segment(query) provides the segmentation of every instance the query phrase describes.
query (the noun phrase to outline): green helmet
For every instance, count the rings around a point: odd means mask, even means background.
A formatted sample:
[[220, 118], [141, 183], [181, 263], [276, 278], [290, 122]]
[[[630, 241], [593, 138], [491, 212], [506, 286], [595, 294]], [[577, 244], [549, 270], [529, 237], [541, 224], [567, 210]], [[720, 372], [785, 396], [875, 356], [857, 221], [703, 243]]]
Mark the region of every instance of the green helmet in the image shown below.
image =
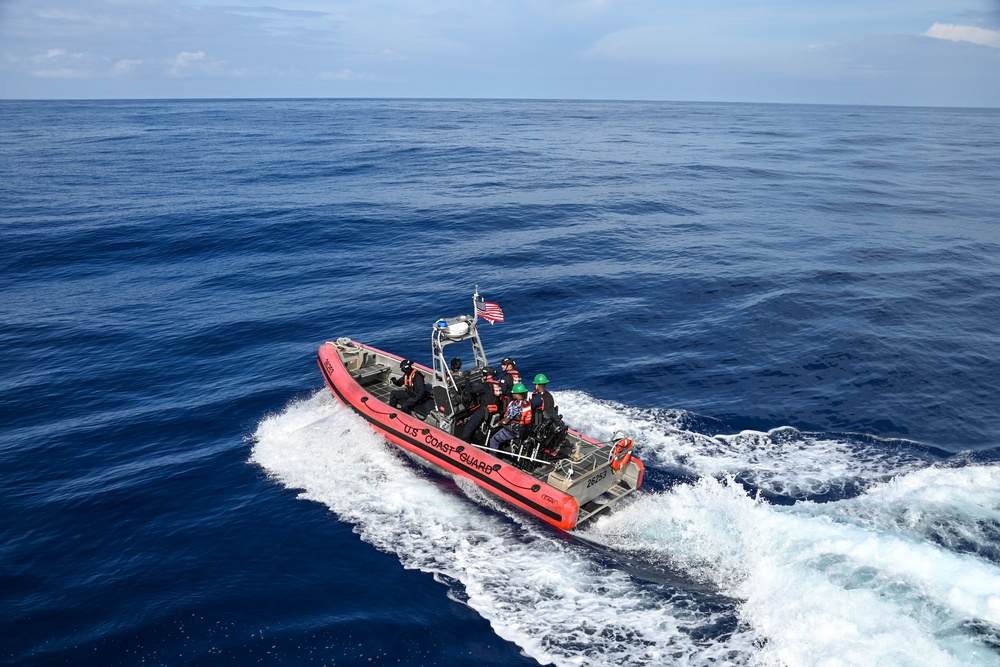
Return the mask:
[[548, 384], [549, 380], [544, 374], [537, 374], [534, 379], [533, 384], [537, 385], [541, 384], [543, 385]]
[[523, 383], [519, 382], [519, 383], [514, 384], [510, 391], [514, 394], [523, 393], [527, 393], [527, 389]]

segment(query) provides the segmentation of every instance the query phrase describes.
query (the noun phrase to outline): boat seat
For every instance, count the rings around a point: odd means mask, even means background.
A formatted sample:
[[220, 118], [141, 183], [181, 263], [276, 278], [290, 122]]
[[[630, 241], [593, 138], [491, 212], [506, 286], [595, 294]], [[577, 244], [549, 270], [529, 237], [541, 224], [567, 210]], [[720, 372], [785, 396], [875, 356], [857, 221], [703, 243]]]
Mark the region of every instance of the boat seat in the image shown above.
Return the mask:
[[452, 412], [452, 406], [449, 395], [448, 389], [442, 385], [437, 385], [433, 387], [432, 392], [436, 411], [446, 416], [450, 416]]
[[389, 372], [389, 367], [381, 364], [372, 364], [351, 372], [352, 377], [362, 386], [367, 386], [383, 380]]
[[432, 395], [419, 404], [413, 407], [411, 414], [422, 420], [426, 420], [428, 414], [435, 409], [435, 403]]
[[443, 385], [435, 385], [432, 391], [437, 412], [445, 416], [453, 416], [456, 422], [472, 414], [471, 406], [467, 406], [462, 402], [465, 400], [461, 392], [455, 391]]

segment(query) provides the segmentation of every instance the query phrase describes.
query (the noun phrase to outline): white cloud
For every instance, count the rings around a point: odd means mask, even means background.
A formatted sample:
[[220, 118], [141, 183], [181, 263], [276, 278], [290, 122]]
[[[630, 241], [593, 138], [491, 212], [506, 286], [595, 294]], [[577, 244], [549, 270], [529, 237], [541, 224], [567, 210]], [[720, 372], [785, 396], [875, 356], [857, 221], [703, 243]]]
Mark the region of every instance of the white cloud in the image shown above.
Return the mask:
[[328, 80], [346, 81], [353, 80], [363, 80], [369, 78], [365, 75], [346, 68], [340, 70], [323, 72], [319, 75], [319, 79]]
[[111, 76], [120, 76], [129, 74], [136, 70], [144, 61], [140, 59], [119, 59], [114, 65], [110, 73]]
[[604, 36], [583, 53], [583, 55], [623, 62], [654, 62], [662, 60], [676, 49], [676, 33], [667, 26], [651, 25], [637, 28], [631, 28], [620, 30]]
[[43, 53], [34, 55], [29, 58], [31, 62], [46, 64], [71, 61], [79, 61], [85, 58], [88, 54], [78, 52], [70, 54], [64, 48], [53, 48]]
[[50, 79], [85, 79], [94, 78], [100, 74], [95, 71], [96, 58], [92, 55], [84, 52], [70, 52], [63, 48], [50, 48], [44, 52], [32, 55], [25, 60], [32, 65], [31, 73], [35, 76]]
[[984, 29], [979, 27], [939, 23], [935, 22], [930, 29], [923, 34], [929, 37], [952, 41], [964, 41], [1000, 49], [1000, 31]]
[[177, 54], [173, 59], [170, 72], [174, 76], [182, 76], [186, 70], [188, 70], [192, 64], [205, 59], [205, 52], [200, 50], [195, 52], [190, 52], [184, 51]]
[[43, 8], [35, 11], [34, 14], [39, 18], [45, 20], [50, 20], [71, 22], [90, 21], [92, 17], [69, 9], [55, 8]]
[[140, 59], [123, 58], [113, 62], [109, 59], [86, 52], [70, 52], [62, 48], [54, 48], [29, 57], [29, 62], [36, 66], [31, 72], [35, 76], [48, 79], [96, 79], [123, 76], [134, 73], [144, 61]]
[[50, 49], [43, 54], [37, 54], [30, 59], [35, 62], [40, 62], [53, 61], [62, 58], [66, 53], [65, 49]]
[[406, 60], [408, 57], [391, 49], [383, 48], [382, 51], [362, 54], [366, 57], [372, 59], [386, 61], [399, 61]]
[[207, 59], [206, 54], [202, 49], [197, 51], [181, 51], [169, 61], [169, 75], [176, 78], [182, 78], [192, 75], [217, 75], [223, 72], [227, 65], [224, 61]]
[[47, 69], [37, 70], [33, 73], [39, 77], [43, 78], [62, 79], [83, 79], [94, 78], [92, 73], [88, 71], [68, 68], [58, 68], [54, 69]]

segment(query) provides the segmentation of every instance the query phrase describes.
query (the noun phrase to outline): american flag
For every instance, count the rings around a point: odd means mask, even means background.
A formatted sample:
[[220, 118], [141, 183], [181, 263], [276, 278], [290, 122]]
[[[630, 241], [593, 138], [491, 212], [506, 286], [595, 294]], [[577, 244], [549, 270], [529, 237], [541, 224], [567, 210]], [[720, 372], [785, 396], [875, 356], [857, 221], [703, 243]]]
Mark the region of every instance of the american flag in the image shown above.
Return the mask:
[[476, 301], [476, 307], [477, 315], [482, 318], [492, 323], [504, 321], [504, 314], [499, 304], [493, 302], [481, 301]]

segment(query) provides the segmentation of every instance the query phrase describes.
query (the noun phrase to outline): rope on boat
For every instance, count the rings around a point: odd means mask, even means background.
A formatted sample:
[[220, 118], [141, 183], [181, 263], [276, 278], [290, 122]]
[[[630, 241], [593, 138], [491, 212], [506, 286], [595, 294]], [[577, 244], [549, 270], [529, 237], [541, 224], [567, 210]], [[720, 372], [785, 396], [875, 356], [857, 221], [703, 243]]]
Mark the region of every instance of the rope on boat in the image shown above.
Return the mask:
[[527, 489], [536, 492], [540, 489], [540, 485], [536, 484], [532, 484], [531, 486], [523, 486], [515, 483], [510, 480], [503, 475], [498, 468], [496, 471], [498, 476], [511, 486], [521, 489]]
[[361, 403], [370, 411], [376, 414], [384, 415], [388, 415], [390, 419], [397, 419], [397, 413], [392, 411], [386, 412], [376, 410], [369, 405], [368, 406], [368, 401], [369, 397], [363, 396], [361, 399]]

